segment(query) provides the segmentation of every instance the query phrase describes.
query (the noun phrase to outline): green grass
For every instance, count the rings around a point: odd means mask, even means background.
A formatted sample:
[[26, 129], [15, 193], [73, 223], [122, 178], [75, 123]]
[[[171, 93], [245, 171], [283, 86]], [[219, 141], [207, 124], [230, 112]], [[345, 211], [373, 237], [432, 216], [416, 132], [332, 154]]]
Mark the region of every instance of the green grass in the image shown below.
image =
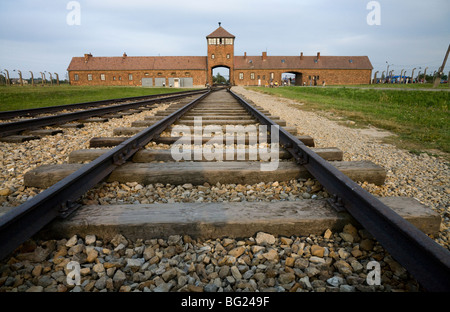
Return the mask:
[[108, 87], [98, 86], [78, 86], [63, 85], [59, 86], [47, 86], [43, 87], [39, 86], [0, 86], [0, 111], [4, 111], [25, 109], [52, 106], [70, 104], [109, 99], [130, 97], [182, 91], [193, 89], [170, 88], [153, 88], [131, 87], [112, 86]]
[[[350, 87], [367, 88], [375, 89], [380, 88], [403, 89], [407, 90], [408, 89], [425, 89], [446, 90], [450, 90], [449, 85], [448, 83], [443, 83], [439, 84], [437, 88], [433, 88], [433, 83], [426, 83], [424, 84], [420, 83], [416, 83], [414, 84], [382, 84], [360, 85], [355, 85], [347, 86], [349, 85], [341, 86], [335, 86], [338, 87], [345, 87], [352, 88]], [[334, 86], [326, 86], [329, 87], [336, 87]]]
[[331, 112], [364, 125], [369, 125], [388, 130], [398, 135], [398, 138], [389, 138], [390, 142], [412, 151], [432, 149], [446, 153], [450, 153], [450, 116], [449, 112], [450, 100], [450, 92], [443, 91], [437, 92], [416, 90], [412, 91], [392, 90], [363, 89], [340, 87], [287, 87], [273, 88], [255, 87], [251, 89], [296, 100], [306, 104], [301, 106], [294, 105], [299, 109], [326, 111]]

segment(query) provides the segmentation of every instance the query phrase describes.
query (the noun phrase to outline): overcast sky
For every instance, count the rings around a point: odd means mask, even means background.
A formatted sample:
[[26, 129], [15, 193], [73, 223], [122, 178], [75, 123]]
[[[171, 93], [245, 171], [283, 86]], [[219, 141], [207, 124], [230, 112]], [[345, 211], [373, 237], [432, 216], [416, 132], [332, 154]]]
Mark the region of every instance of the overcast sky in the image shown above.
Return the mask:
[[[0, 70], [9, 69], [11, 78], [19, 76], [12, 70], [21, 70], [25, 79], [30, 77], [30, 70], [37, 77], [41, 71], [56, 72], [63, 78], [72, 57], [91, 52], [95, 56], [120, 56], [125, 52], [130, 56], [175, 56], [179, 55], [206, 56], [206, 36], [215, 30], [220, 22], [225, 29], [236, 36], [235, 55], [260, 55], [262, 51], [267, 51], [268, 55], [315, 55], [320, 51], [322, 55], [354, 56], [367, 54], [379, 76], [388, 64], [398, 75], [403, 68], [411, 74], [412, 67], [417, 67], [415, 74], [429, 66], [428, 73], [438, 69], [442, 62], [450, 42], [450, 0], [386, 0], [374, 1], [380, 7], [370, 5], [368, 0], [314, 0], [307, 1], [295, 0], [228, 0], [224, 1], [170, 0], [78, 0], [79, 12], [65, 0], [0, 0]], [[450, 70], [450, 59], [444, 71]]]

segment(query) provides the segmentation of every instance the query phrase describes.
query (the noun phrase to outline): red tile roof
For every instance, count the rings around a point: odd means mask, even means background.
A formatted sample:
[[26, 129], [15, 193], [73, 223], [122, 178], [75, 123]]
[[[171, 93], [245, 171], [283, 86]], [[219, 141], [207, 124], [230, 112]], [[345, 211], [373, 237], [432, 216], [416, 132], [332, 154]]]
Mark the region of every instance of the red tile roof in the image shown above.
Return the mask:
[[132, 57], [127, 56], [125, 57], [93, 57], [89, 57], [87, 62], [85, 62], [85, 57], [73, 57], [67, 71], [77, 70], [189, 70], [206, 70], [206, 56], [176, 56]]
[[265, 61], [263, 60], [261, 55], [257, 56], [234, 56], [235, 63], [234, 68], [237, 69], [373, 69], [371, 62], [367, 56], [320, 56], [320, 59], [316, 62], [318, 56], [303, 56], [301, 60], [299, 56], [267, 56]]
[[207, 36], [205, 37], [208, 38], [216, 38], [220, 37], [225, 38], [235, 38], [235, 36], [231, 34], [222, 27], [220, 25], [216, 30]]
[[[73, 57], [67, 71], [77, 70], [148, 70], [207, 70], [207, 56], [177, 56], [121, 57], [96, 57], [90, 56], [86, 62], [86, 57]], [[373, 69], [371, 62], [367, 56], [320, 56], [320, 59], [316, 62], [318, 56], [303, 56], [301, 60], [299, 56], [266, 56], [264, 61], [261, 56], [234, 56], [234, 67], [236, 70], [267, 69], [284, 69], [288, 70], [301, 69]]]

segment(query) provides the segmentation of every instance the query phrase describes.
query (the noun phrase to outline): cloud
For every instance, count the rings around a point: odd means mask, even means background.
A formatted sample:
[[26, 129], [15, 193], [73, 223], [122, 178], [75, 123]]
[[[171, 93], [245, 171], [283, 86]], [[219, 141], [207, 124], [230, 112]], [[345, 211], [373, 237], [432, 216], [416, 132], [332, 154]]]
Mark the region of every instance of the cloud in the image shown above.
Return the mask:
[[301, 51], [308, 55], [314, 55], [319, 51], [324, 55], [368, 55], [375, 67], [383, 68], [387, 62], [411, 67], [420, 64], [440, 66], [449, 42], [450, 16], [450, 2], [443, 0], [422, 1], [416, 0], [379, 1], [381, 8], [381, 26], [369, 26], [365, 20], [369, 11], [366, 6], [369, 1], [353, 0], [334, 1], [328, 0], [307, 1], [289, 0], [282, 1], [252, 0], [231, 0], [224, 3], [207, 0], [187, 1], [183, 0], [163, 1], [113, 0], [79, 1], [81, 8], [81, 24], [77, 26], [67, 25], [66, 18], [70, 11], [66, 7], [69, 1], [53, 0], [17, 0], [0, 2], [0, 16], [3, 26], [0, 30], [0, 55], [1, 67], [26, 70], [49, 70], [64, 73], [72, 57], [89, 52], [99, 56], [116, 56], [125, 52], [129, 55], [143, 56], [150, 55], [206, 55], [206, 35], [216, 29], [218, 22], [222, 22], [222, 26], [236, 36], [235, 55], [241, 55], [245, 52], [258, 56], [264, 50], [270, 55], [298, 55]]

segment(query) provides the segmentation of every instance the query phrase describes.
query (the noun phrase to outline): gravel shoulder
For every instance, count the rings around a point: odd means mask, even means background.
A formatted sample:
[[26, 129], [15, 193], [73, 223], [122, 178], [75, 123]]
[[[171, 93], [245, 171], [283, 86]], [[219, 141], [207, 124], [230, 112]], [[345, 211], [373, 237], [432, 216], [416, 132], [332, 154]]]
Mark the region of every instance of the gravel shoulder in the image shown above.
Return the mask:
[[448, 249], [450, 245], [450, 173], [448, 164], [443, 160], [429, 155], [425, 153], [418, 155], [413, 154], [389, 144], [382, 143], [381, 138], [389, 133], [379, 129], [356, 129], [347, 127], [339, 122], [326, 117], [326, 113], [321, 114], [300, 109], [305, 104], [293, 100], [264, 94], [241, 87], [232, 87], [234, 91], [270, 111], [272, 115], [278, 116], [287, 122], [287, 126], [296, 126], [299, 134], [312, 136], [317, 147], [339, 147], [344, 153], [344, 160], [350, 161], [369, 160], [385, 168], [387, 172], [386, 183], [380, 187], [372, 184], [362, 183], [361, 186], [375, 196], [406, 196], [415, 198], [440, 214], [442, 219], [440, 236], [435, 238], [436, 242]]

